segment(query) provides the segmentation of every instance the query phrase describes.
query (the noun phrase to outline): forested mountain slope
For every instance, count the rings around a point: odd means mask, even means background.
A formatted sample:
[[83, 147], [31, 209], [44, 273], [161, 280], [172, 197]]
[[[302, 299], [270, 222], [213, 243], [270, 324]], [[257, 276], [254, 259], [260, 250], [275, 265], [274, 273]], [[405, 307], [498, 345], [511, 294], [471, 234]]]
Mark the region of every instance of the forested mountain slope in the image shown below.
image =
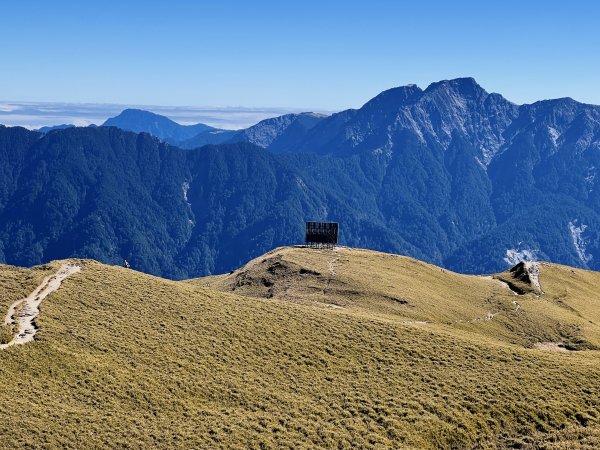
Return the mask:
[[[562, 99], [517, 106], [497, 95], [488, 93], [470, 78], [435, 83], [424, 90], [409, 85], [384, 92], [360, 108], [325, 117], [296, 115], [283, 122], [271, 121], [255, 131], [264, 149], [246, 142], [184, 151], [144, 133], [138, 135], [111, 127], [63, 129], [44, 134], [19, 128], [0, 127], [0, 257], [5, 262], [30, 265], [62, 257], [90, 257], [113, 263], [126, 258], [142, 271], [177, 278], [227, 271], [275, 246], [302, 242], [304, 220], [332, 220], [340, 222], [342, 244], [406, 254], [463, 272], [498, 272], [521, 260], [547, 260], [584, 268], [600, 269], [600, 191], [596, 172], [600, 164], [600, 107]], [[284, 134], [269, 134], [272, 125]], [[299, 119], [308, 121], [294, 131]], [[278, 141], [283, 147], [268, 151]]]

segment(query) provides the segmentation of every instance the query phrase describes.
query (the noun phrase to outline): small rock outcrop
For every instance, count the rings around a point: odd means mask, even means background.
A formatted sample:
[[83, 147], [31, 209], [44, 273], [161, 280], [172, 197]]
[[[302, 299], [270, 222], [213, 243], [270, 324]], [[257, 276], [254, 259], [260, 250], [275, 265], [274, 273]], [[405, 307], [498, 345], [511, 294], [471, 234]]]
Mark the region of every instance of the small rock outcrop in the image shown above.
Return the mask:
[[493, 277], [504, 282], [509, 286], [509, 288], [519, 295], [529, 294], [530, 293], [538, 295], [544, 294], [539, 277], [540, 271], [540, 265], [538, 262], [526, 261], [522, 261], [517, 264], [507, 271]]

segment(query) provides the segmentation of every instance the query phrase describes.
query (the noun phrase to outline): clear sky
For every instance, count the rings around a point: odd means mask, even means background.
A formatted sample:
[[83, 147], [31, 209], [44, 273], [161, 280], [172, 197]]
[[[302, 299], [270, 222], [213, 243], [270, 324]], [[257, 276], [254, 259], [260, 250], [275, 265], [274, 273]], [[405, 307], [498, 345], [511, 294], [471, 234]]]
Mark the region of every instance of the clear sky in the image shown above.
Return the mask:
[[436, 80], [472, 75], [486, 90], [498, 92], [517, 103], [567, 96], [586, 102], [600, 104], [600, 1], [512, 0], [493, 1], [307, 0], [298, 1], [156, 0], [87, 1], [45, 0], [0, 0], [0, 99], [17, 101], [92, 102], [147, 105], [230, 106], [273, 106], [318, 110], [337, 110], [359, 106], [384, 89], [413, 82], [423, 87]]

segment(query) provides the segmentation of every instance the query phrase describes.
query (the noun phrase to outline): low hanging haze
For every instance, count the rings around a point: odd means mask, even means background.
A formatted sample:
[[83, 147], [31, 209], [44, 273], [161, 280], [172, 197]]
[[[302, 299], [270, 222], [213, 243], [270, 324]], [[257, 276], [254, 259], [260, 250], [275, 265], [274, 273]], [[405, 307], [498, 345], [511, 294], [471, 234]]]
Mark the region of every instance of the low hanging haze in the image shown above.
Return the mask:
[[300, 2], [274, 1], [183, 1], [122, 0], [114, 1], [19, 0], [2, 2], [0, 13], [0, 46], [3, 64], [0, 73], [0, 123], [33, 127], [63, 123], [100, 123], [129, 105], [164, 114], [181, 123], [201, 122], [225, 128], [246, 127], [264, 118], [296, 111], [329, 112], [358, 107], [385, 89], [411, 83], [424, 87], [437, 80], [473, 76], [486, 90], [498, 92], [517, 104], [568, 96], [583, 102], [600, 104], [600, 34], [598, 30], [600, 2], [540, 0], [467, 1], [305, 0]]

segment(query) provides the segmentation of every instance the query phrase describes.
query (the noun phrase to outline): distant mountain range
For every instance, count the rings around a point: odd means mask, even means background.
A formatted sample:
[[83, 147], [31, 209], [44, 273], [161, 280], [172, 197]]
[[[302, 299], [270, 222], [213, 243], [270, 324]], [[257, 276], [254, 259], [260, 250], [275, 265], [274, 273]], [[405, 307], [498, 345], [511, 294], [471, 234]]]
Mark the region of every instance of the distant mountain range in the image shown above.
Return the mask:
[[[112, 126], [137, 133], [146, 132], [164, 141], [185, 149], [193, 149], [209, 144], [216, 144], [246, 142], [275, 151], [293, 151], [298, 143], [302, 141], [310, 129], [327, 116], [322, 114], [312, 113], [289, 114], [264, 120], [246, 129], [238, 130], [227, 130], [215, 128], [201, 123], [194, 125], [181, 125], [166, 117], [147, 111], [136, 109], [126, 109], [117, 116], [106, 120], [102, 126]], [[45, 127], [53, 129], [70, 127], [68, 124], [55, 127]], [[44, 132], [48, 130], [39, 129]]]
[[75, 127], [75, 125], [73, 124], [62, 124], [58, 125], [50, 126], [45, 126], [38, 129], [37, 131], [44, 133], [47, 133], [51, 131], [69, 128]]
[[164, 116], [147, 111], [136, 109], [126, 109], [117, 116], [106, 120], [101, 126], [112, 126], [137, 133], [146, 132], [170, 143], [178, 143], [194, 137], [202, 133], [216, 129], [205, 124], [187, 125], [181, 125], [170, 119]]
[[[359, 109], [323, 116], [310, 113], [281, 116], [240, 131], [224, 131], [201, 125], [183, 126], [155, 114], [132, 110], [107, 121], [104, 127], [61, 129], [45, 135], [19, 128], [0, 128], [0, 260], [27, 265], [69, 256], [88, 256], [110, 263], [128, 257], [140, 270], [176, 278], [227, 271], [277, 245], [301, 242], [304, 219], [339, 220], [343, 244], [406, 254], [464, 272], [495, 272], [523, 259], [540, 259], [600, 270], [600, 193], [596, 171], [600, 164], [600, 107], [566, 99], [548, 100], [519, 106], [481, 88], [472, 78], [436, 82], [424, 90], [412, 85], [386, 90]], [[180, 150], [168, 142], [191, 149], [209, 142], [220, 143], [197, 150]], [[110, 127], [116, 127], [156, 135], [136, 134]]]
[[297, 147], [307, 136], [311, 130], [327, 116], [315, 113], [302, 113], [298, 114], [289, 114], [269, 119], [264, 120], [255, 125], [243, 130], [239, 130], [228, 142], [247, 142], [269, 150], [273, 152], [295, 151]]

